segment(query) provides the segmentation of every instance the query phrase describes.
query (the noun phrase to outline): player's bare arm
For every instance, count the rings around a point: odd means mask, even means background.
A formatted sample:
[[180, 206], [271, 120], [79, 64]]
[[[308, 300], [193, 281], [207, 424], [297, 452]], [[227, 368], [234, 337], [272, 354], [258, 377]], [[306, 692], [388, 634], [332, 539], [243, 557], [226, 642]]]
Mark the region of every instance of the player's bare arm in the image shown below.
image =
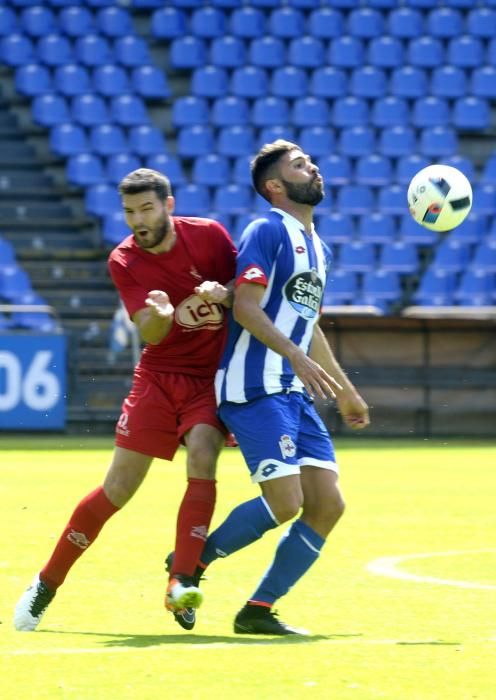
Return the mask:
[[353, 429], [361, 429], [365, 427], [369, 424], [369, 413], [367, 404], [360, 395], [339, 364], [334, 355], [320, 326], [316, 325], [314, 328], [310, 350], [310, 357], [315, 360], [318, 364], [325, 368], [328, 373], [335, 377], [341, 386], [335, 391], [337, 404], [340, 412], [346, 424]]
[[222, 304], [226, 308], [231, 308], [233, 303], [233, 297], [234, 279], [225, 285], [223, 285], [216, 281], [205, 281], [200, 285], [195, 288], [195, 292], [203, 301]]
[[316, 362], [307, 355], [275, 326], [259, 305], [265, 292], [265, 287], [259, 284], [244, 283], [237, 287], [235, 291], [233, 309], [235, 319], [255, 337], [273, 351], [288, 359], [295, 373], [303, 383], [310, 396], [317, 396], [323, 399], [336, 397], [335, 391], [341, 387], [333, 377]]
[[134, 314], [132, 319], [137, 326], [141, 337], [144, 342], [156, 345], [160, 343], [168, 334], [172, 326], [174, 314], [174, 309], [166, 292], [161, 290], [151, 290], [146, 300], [146, 307], [140, 310]]

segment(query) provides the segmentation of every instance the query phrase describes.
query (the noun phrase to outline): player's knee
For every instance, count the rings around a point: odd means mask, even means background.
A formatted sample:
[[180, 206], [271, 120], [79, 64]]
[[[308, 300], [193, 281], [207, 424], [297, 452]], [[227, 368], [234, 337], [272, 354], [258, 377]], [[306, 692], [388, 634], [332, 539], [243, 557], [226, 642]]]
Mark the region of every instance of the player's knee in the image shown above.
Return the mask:
[[302, 506], [302, 498], [297, 494], [290, 494], [279, 500], [271, 506], [271, 510], [279, 523], [287, 522], [297, 516]]
[[187, 465], [187, 472], [188, 478], [204, 479], [211, 480], [215, 478], [216, 471], [217, 453], [214, 449], [210, 450], [209, 449], [201, 450], [195, 448], [189, 451]]

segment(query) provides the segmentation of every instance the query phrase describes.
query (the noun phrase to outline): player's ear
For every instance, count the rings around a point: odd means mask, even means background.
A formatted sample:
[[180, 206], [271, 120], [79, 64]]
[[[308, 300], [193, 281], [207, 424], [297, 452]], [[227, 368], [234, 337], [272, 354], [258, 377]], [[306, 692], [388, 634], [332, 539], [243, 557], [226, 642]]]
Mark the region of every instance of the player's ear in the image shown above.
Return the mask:
[[266, 190], [269, 196], [283, 192], [283, 188], [282, 184], [278, 178], [274, 178], [266, 180], [265, 185]]
[[172, 214], [174, 210], [175, 206], [175, 198], [172, 196], [168, 196], [166, 200], [166, 204], [167, 212], [170, 214]]

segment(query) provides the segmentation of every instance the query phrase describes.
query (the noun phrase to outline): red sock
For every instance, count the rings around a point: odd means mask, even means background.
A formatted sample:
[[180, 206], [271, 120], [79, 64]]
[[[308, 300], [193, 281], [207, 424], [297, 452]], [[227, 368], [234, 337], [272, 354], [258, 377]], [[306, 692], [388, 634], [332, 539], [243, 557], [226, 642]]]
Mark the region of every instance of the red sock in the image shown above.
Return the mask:
[[178, 573], [193, 576], [206, 540], [215, 505], [216, 495], [216, 484], [215, 480], [196, 479], [190, 478], [178, 513], [174, 559], [171, 574]]
[[40, 573], [41, 580], [52, 590], [56, 590], [63, 582], [72, 566], [96, 538], [106, 521], [119, 509], [111, 503], [100, 486], [84, 498], [75, 509], [54, 550], [50, 559]]

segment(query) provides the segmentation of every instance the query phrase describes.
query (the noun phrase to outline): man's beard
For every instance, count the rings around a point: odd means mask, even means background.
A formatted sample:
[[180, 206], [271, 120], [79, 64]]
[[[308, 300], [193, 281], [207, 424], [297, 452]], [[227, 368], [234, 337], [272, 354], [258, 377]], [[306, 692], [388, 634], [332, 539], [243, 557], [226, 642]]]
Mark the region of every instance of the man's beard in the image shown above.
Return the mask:
[[145, 241], [140, 235], [135, 233], [135, 239], [137, 244], [143, 249], [149, 249], [158, 246], [166, 237], [171, 227], [169, 221], [165, 221], [157, 225], [152, 229], [148, 229], [149, 233]]
[[315, 206], [321, 202], [324, 196], [323, 186], [317, 178], [306, 184], [300, 183], [293, 183], [280, 178], [285, 187], [288, 199], [296, 203]]

